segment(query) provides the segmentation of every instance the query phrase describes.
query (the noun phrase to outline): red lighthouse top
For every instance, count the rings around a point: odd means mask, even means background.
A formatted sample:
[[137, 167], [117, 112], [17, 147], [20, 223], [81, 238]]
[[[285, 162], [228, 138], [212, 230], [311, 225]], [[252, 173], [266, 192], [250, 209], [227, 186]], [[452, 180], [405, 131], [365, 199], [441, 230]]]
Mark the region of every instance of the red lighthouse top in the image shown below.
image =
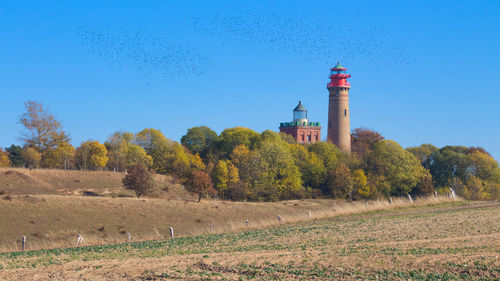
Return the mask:
[[331, 69], [330, 79], [331, 79], [327, 86], [328, 89], [336, 87], [339, 87], [350, 88], [350, 84], [346, 79], [351, 77], [351, 75], [344, 73], [347, 69], [341, 66], [339, 61], [335, 67]]

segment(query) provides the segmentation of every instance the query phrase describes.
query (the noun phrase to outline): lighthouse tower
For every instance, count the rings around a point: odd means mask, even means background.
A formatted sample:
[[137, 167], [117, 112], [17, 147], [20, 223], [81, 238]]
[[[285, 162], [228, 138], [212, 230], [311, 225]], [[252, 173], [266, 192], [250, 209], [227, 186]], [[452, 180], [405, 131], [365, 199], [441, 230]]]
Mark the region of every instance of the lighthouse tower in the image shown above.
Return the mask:
[[339, 62], [335, 67], [331, 69], [330, 82], [326, 85], [329, 92], [329, 108], [328, 119], [327, 140], [333, 143], [343, 151], [351, 152], [350, 127], [349, 96], [350, 83], [346, 79], [351, 77], [351, 75], [346, 74], [346, 68], [342, 67]]

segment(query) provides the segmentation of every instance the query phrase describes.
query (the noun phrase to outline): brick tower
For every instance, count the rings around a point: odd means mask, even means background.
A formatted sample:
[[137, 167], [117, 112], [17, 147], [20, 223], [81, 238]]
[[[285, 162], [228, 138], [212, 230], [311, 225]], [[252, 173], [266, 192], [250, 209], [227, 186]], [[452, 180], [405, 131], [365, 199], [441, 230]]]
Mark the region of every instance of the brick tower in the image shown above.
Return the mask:
[[286, 133], [292, 135], [298, 143], [313, 143], [321, 141], [321, 128], [319, 122], [309, 122], [307, 114], [307, 110], [302, 104], [300, 100], [299, 103], [293, 111], [293, 122], [288, 122], [280, 123], [280, 132]]
[[331, 69], [330, 82], [326, 85], [329, 92], [329, 104], [328, 123], [327, 140], [333, 143], [343, 151], [351, 152], [350, 128], [349, 95], [350, 84], [346, 79], [351, 77], [351, 75], [346, 74], [346, 68], [342, 67], [339, 62], [335, 67]]

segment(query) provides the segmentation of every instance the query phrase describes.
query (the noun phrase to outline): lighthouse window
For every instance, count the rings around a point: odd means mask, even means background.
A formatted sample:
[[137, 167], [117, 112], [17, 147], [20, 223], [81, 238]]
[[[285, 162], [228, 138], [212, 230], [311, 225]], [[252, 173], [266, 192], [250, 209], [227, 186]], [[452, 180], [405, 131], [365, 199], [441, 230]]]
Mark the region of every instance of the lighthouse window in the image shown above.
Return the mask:
[[307, 136], [308, 142], [311, 142], [311, 135], [309, 135]]
[[347, 116], [347, 112], [345, 108], [344, 110], [344, 116], [346, 117]]

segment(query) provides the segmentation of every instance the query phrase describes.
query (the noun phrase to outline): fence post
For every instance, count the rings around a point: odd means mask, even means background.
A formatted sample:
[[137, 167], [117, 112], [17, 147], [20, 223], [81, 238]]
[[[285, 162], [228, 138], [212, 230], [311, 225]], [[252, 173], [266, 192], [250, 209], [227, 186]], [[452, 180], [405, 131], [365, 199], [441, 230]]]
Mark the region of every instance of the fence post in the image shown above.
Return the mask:
[[410, 201], [410, 203], [413, 203], [413, 200], [410, 194], [407, 194], [408, 197]]
[[390, 204], [392, 205], [393, 203], [392, 197], [389, 197]]
[[79, 233], [76, 241], [76, 245], [83, 244], [85, 244], [85, 241], [82, 235], [80, 234]]
[[310, 220], [312, 217], [311, 211], [309, 208], [308, 212], [308, 216]]
[[171, 238], [174, 238], [174, 231], [173, 227], [169, 227], [170, 233]]
[[249, 225], [249, 220], [245, 220], [245, 223], [248, 228]]
[[25, 250], [26, 242], [26, 236], [23, 236], [22, 239], [22, 250], [24, 251]]
[[277, 216], [279, 217], [277, 217], [279, 222], [281, 222], [282, 219], [280, 215]]
[[127, 234], [127, 239], [130, 243], [131, 239], [131, 235], [128, 231], [126, 234]]
[[210, 224], [209, 226], [210, 232], [213, 232], [213, 224]]

